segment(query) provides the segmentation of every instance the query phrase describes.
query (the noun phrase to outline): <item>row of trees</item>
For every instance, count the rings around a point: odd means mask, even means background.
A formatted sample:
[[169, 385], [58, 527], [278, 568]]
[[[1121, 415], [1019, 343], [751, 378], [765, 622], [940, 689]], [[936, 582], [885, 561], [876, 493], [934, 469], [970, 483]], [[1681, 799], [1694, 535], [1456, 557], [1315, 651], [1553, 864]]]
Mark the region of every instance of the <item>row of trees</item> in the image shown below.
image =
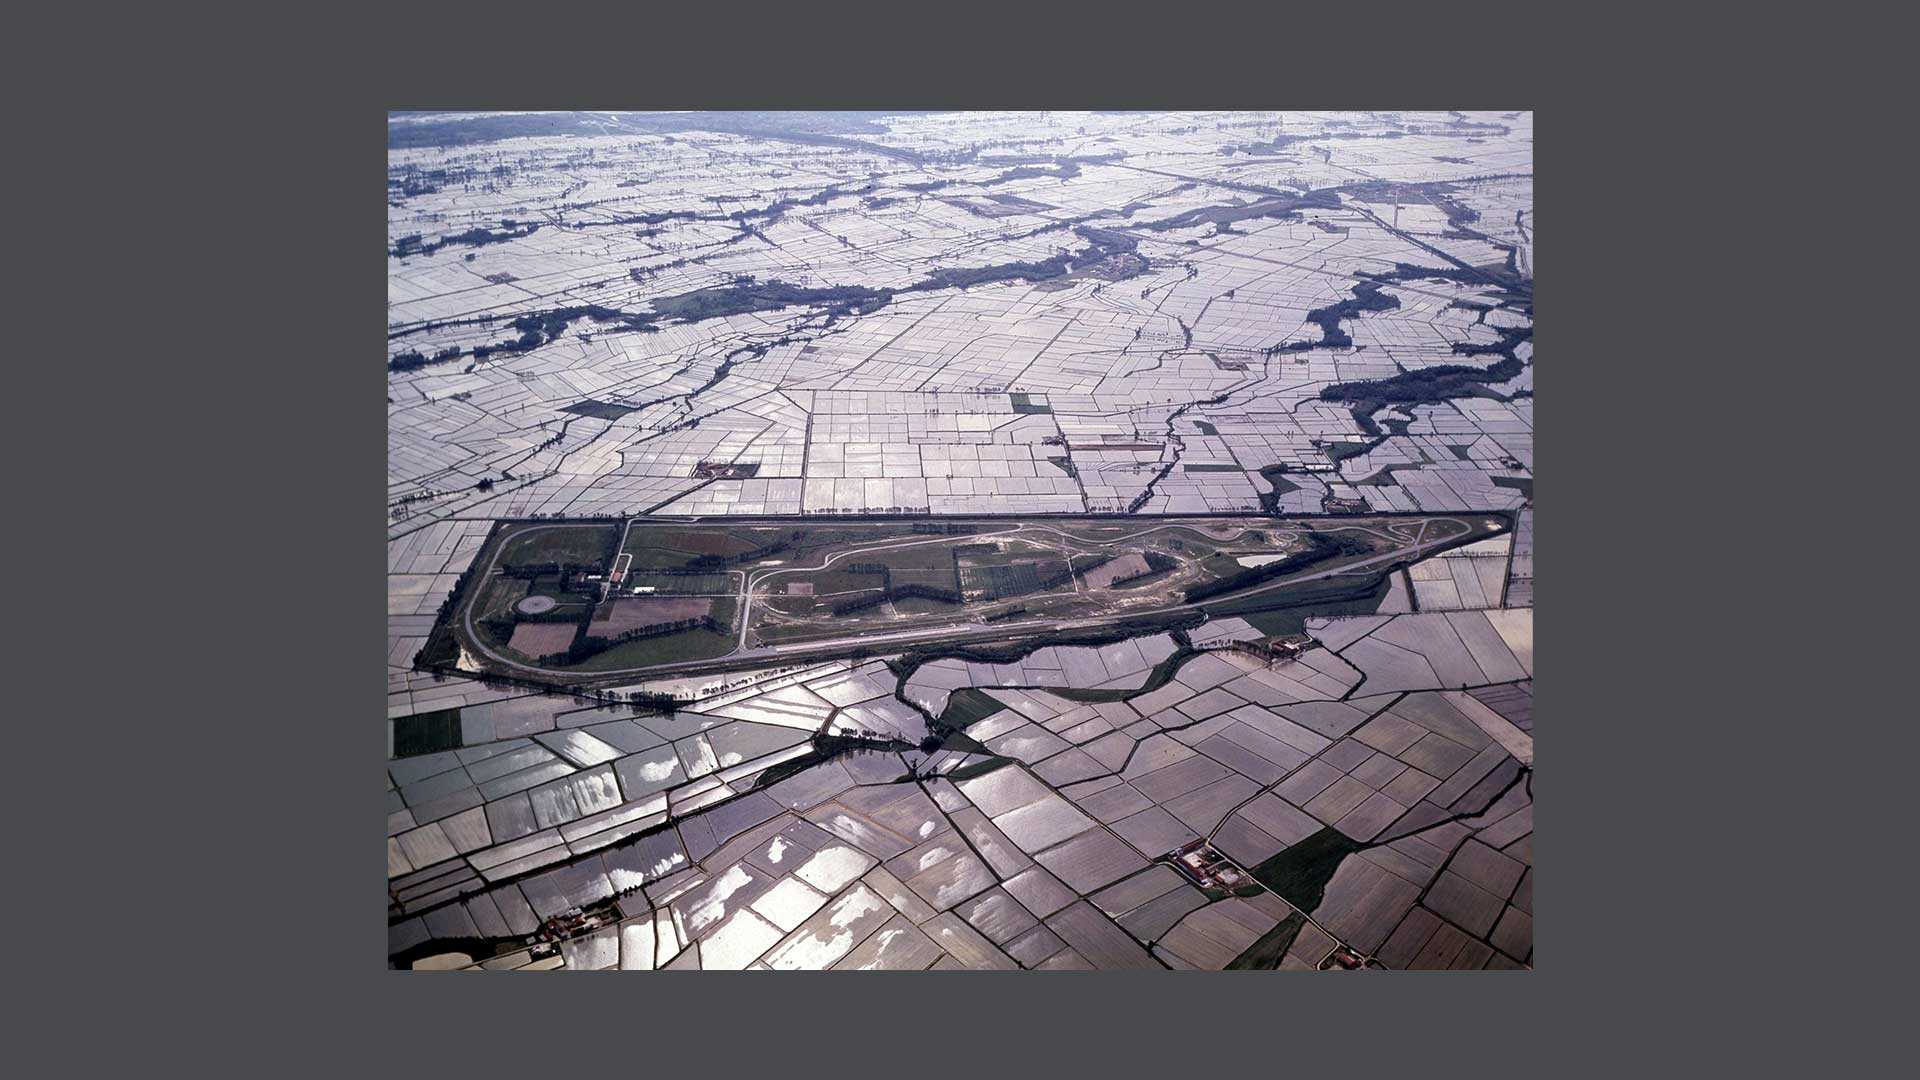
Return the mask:
[[732, 555], [710, 554], [699, 555], [688, 561], [686, 569], [696, 572], [706, 572], [770, 557], [790, 549], [798, 534], [790, 535], [745, 552]]
[[703, 289], [654, 299], [653, 308], [660, 313], [689, 322], [794, 306], [821, 306], [833, 315], [870, 313], [886, 305], [894, 296], [893, 290], [855, 286], [803, 287], [776, 280], [760, 283], [748, 279], [744, 283]]
[[[591, 319], [595, 324], [617, 323], [619, 329], [638, 332], [657, 332], [656, 316], [645, 313], [627, 313], [597, 305], [576, 305], [545, 312], [531, 313], [517, 317], [510, 322], [511, 328], [519, 332], [518, 336], [507, 340], [473, 347], [470, 353], [476, 362], [484, 361], [497, 354], [518, 354], [538, 348], [558, 338], [572, 322], [582, 318]], [[414, 348], [391, 356], [388, 365], [390, 372], [408, 371], [457, 360], [464, 352], [459, 346], [448, 346], [428, 356]], [[491, 319], [476, 320], [485, 323]]]
[[388, 366], [390, 372], [398, 372], [414, 370], [433, 364], [449, 362], [458, 358], [461, 354], [461, 349], [457, 346], [450, 346], [436, 352], [430, 357], [415, 349], [408, 350], [390, 357]]
[[477, 227], [458, 234], [449, 235], [431, 243], [425, 242], [420, 234], [412, 234], [400, 238], [389, 252], [390, 256], [403, 258], [416, 255], [430, 255], [448, 246], [463, 245], [477, 247], [527, 237], [538, 231], [541, 225], [537, 223], [529, 223], [522, 227], [508, 218], [502, 222], [503, 228], [497, 231], [483, 227]]
[[609, 637], [578, 635], [566, 651], [541, 656], [537, 662], [546, 666], [562, 666], [576, 664], [592, 658], [616, 646], [640, 640], [671, 635], [695, 629], [704, 629], [717, 633], [724, 633], [728, 629], [710, 616], [687, 618], [640, 627]]
[[881, 589], [860, 597], [837, 604], [830, 611], [837, 617], [855, 613], [879, 606], [887, 602], [908, 599], [923, 599], [956, 605], [963, 601], [959, 591], [918, 584], [894, 585], [889, 578], [885, 586]]

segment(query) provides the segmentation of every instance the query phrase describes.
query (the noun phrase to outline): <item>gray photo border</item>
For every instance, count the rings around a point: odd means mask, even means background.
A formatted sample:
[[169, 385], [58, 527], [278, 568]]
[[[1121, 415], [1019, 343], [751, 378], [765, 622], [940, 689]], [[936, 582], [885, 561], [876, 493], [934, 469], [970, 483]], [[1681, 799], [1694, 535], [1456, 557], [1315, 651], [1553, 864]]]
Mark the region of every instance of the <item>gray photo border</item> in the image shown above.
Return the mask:
[[[1713, 76], [1661, 66], [1672, 53], [1618, 8], [1560, 23], [1542, 6], [1373, 4], [1304, 12], [1174, 6], [912, 10], [904, 6], [588, 10], [473, 0], [441, 11], [307, 12], [285, 25], [257, 13], [174, 24], [228, 62], [168, 68], [193, 99], [160, 108], [145, 98], [153, 73], [133, 68], [61, 105], [119, 118], [101, 163], [149, 182], [155, 221], [132, 226], [159, 287], [120, 312], [160, 343], [108, 358], [123, 392], [84, 425], [121, 517], [171, 523], [148, 557], [201, 564], [231, 580], [278, 583], [297, 566], [298, 617], [247, 631], [236, 655], [216, 656], [193, 642], [233, 640], [232, 613], [192, 603], [192, 584], [160, 599], [174, 648], [111, 675], [115, 690], [151, 691], [98, 783], [151, 793], [76, 812], [73, 834], [126, 845], [87, 918], [109, 927], [151, 919], [187, 952], [171, 956], [140, 1029], [222, 1015], [222, 1047], [267, 1072], [288, 1065], [451, 1076], [462, 1058], [492, 1070], [693, 1064], [741, 1075], [756, 1050], [784, 1069], [1008, 1068], [1191, 1065], [1196, 1036], [1227, 1062], [1266, 1039], [1276, 1052], [1249, 1063], [1480, 1068], [1616, 1058], [1630, 1051], [1614, 1026], [1725, 1025], [1765, 986], [1732, 984], [1708, 959], [1783, 922], [1734, 883], [1752, 867], [1721, 831], [1742, 824], [1789, 845], [1804, 826], [1741, 822], [1725, 774], [1764, 767], [1748, 744], [1772, 737], [1764, 686], [1751, 704], [1702, 674], [1754, 663], [1715, 634], [1713, 610], [1778, 555], [1763, 548], [1660, 561], [1651, 549], [1684, 544], [1702, 507], [1686, 476], [1716, 475], [1727, 520], [1781, 485], [1817, 482], [1787, 462], [1756, 477], [1751, 434], [1702, 432], [1703, 411], [1736, 428], [1753, 407], [1725, 396], [1723, 359], [1765, 372], [1775, 331], [1734, 285], [1697, 272], [1718, 238], [1643, 163], [1696, 159], [1702, 140], [1732, 138], [1730, 115], [1674, 111]], [[368, 262], [383, 240], [380, 188], [386, 109], [835, 107], [1392, 108], [1534, 109], [1550, 262], [1542, 324], [1549, 353], [1544, 702], [1549, 790], [1543, 805], [1538, 972], [1366, 979], [1225, 975], [638, 977], [445, 980], [386, 972], [380, 781], [384, 708], [384, 373], [365, 358], [381, 347], [386, 284]], [[1716, 188], [1696, 193], [1729, 214], [1760, 213], [1761, 195]], [[213, 344], [170, 333], [194, 310], [216, 313]], [[115, 178], [89, 174], [70, 193], [106, 202]], [[122, 27], [119, 47], [139, 56], [144, 23]], [[72, 781], [64, 771], [33, 779], [54, 794]], [[71, 716], [71, 685], [42, 707]], [[59, 245], [63, 221], [28, 223]]]

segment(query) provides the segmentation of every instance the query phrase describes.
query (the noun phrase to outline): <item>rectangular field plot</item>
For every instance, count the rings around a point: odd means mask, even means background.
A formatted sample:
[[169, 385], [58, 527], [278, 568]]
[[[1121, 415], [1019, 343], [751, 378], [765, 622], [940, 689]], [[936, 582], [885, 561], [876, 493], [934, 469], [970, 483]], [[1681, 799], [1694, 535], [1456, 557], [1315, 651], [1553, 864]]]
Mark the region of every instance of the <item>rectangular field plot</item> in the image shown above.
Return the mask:
[[688, 619], [695, 619], [708, 615], [712, 606], [712, 600], [694, 597], [656, 598], [621, 598], [610, 601], [587, 626], [589, 635], [609, 637], [645, 627]]

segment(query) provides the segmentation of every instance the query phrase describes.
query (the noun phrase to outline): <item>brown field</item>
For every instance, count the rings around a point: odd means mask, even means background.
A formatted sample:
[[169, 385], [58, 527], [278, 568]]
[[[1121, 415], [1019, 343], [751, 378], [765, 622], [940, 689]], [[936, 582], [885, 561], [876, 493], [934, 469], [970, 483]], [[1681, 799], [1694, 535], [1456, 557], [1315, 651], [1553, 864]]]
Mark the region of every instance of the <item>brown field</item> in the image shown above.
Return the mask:
[[688, 618], [697, 618], [709, 613], [713, 600], [705, 597], [637, 597], [614, 599], [604, 619], [597, 619], [589, 625], [588, 634], [592, 636], [609, 637], [632, 629]]
[[535, 658], [567, 650], [573, 639], [576, 629], [575, 625], [567, 623], [538, 623], [524, 622], [516, 625], [508, 646], [526, 657]]
[[1095, 568], [1083, 575], [1087, 587], [1091, 589], [1105, 588], [1117, 579], [1145, 572], [1149, 568], [1143, 555], [1137, 552], [1130, 552]]

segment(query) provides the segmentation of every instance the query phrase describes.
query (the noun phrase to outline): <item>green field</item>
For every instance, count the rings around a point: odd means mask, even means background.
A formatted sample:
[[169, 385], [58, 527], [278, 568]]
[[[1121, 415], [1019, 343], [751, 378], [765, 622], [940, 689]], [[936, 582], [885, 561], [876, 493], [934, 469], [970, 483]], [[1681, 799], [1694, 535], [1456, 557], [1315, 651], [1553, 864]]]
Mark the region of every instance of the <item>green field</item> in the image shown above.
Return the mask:
[[940, 718], [941, 723], [956, 730], [965, 728], [979, 721], [1004, 710], [1006, 706], [997, 699], [980, 690], [964, 687], [953, 691]]
[[922, 597], [902, 597], [891, 602], [894, 610], [902, 615], [942, 615], [951, 614], [961, 611], [964, 606]]
[[568, 672], [603, 672], [722, 656], [736, 645], [735, 639], [729, 634], [718, 634], [700, 627], [667, 636], [646, 638], [617, 645], [593, 656], [579, 664], [554, 670]]
[[1326, 886], [1343, 860], [1362, 846], [1330, 827], [1320, 830], [1249, 870], [1253, 877], [1300, 911], [1311, 913], [1321, 904]]
[[503, 543], [499, 560], [500, 566], [516, 566], [551, 563], [606, 567], [611, 549], [617, 537], [619, 526], [609, 524], [586, 526], [530, 526], [511, 535]]
[[460, 708], [450, 708], [400, 717], [393, 721], [393, 757], [402, 758], [439, 752], [461, 747]]
[[634, 588], [651, 588], [657, 595], [704, 595], [737, 592], [737, 584], [734, 576], [728, 573], [698, 574], [678, 574], [652, 573], [638, 569], [631, 569], [621, 585], [623, 592], [628, 593]]

